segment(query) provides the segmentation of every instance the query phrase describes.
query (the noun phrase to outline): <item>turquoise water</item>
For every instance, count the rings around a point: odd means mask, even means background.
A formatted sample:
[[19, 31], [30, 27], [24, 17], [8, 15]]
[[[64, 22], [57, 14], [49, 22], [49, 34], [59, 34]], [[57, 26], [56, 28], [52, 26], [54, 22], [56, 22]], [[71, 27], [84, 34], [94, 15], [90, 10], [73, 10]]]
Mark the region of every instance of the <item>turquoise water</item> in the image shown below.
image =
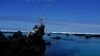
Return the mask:
[[[47, 36], [47, 34], [46, 34], [43, 39], [47, 42], [51, 42], [51, 46], [46, 46], [46, 49], [45, 56], [100, 56], [99, 52], [100, 54], [100, 38], [95, 38], [93, 37], [89, 39], [85, 39], [85, 36], [79, 37], [80, 36], [68, 35], [70, 36], [62, 35], [52, 34], [52, 36]], [[59, 40], [51, 39], [52, 37], [56, 37], [54, 36], [59, 36], [62, 38]], [[4, 34], [8, 36], [8, 35], [12, 35], [10, 34]], [[25, 34], [27, 34], [26, 32]]]

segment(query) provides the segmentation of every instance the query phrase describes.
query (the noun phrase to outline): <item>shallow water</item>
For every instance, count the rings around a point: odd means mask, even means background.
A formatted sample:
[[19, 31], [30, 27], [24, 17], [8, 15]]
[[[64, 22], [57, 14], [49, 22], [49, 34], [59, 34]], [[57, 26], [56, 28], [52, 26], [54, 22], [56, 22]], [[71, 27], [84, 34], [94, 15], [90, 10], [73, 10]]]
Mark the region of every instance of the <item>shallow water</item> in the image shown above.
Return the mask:
[[[47, 34], [46, 34], [43, 39], [47, 42], [51, 42], [51, 46], [46, 46], [46, 49], [45, 56], [100, 56], [99, 52], [100, 54], [100, 38], [93, 38], [93, 37], [89, 39], [85, 39], [85, 36], [80, 36], [82, 37], [72, 35], [66, 36], [67, 35], [62, 35], [52, 34], [52, 36], [47, 36]], [[59, 36], [62, 38], [59, 40], [51, 39], [52, 37], [56, 37], [54, 36]], [[11, 35], [13, 34], [4, 34], [7, 36]], [[26, 34], [28, 33], [23, 33]]]

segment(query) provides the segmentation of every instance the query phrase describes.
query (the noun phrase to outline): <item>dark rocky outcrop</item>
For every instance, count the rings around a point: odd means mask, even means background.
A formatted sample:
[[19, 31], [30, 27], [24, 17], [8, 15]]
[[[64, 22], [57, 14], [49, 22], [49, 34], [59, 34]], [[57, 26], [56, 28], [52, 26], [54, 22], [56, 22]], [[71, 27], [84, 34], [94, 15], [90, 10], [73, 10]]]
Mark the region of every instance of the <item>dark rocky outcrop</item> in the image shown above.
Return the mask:
[[42, 39], [44, 34], [44, 30], [45, 26], [43, 25], [35, 25], [35, 26], [31, 32], [30, 30], [30, 34], [29, 32], [28, 36], [24, 35], [23, 36], [21, 31], [14, 32], [16, 33], [12, 34], [14, 35], [12, 36], [5, 37], [1, 31], [0, 33], [0, 53], [1, 51], [0, 56], [44, 56], [45, 52], [45, 47], [46, 49], [45, 45], [46, 45], [44, 40]]

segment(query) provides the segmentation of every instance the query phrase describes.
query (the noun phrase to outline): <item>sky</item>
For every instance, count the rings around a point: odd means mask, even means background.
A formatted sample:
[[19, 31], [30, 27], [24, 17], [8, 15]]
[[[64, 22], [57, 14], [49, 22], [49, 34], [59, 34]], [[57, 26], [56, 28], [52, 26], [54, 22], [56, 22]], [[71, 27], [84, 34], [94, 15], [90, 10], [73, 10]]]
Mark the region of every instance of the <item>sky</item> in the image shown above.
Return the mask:
[[45, 31], [50, 31], [67, 32], [93, 32], [100, 33], [100, 1], [98, 0], [0, 0], [0, 30], [22, 30], [29, 31], [33, 28], [35, 24], [39, 24], [39, 18], [44, 17], [44, 22], [46, 29], [45, 27]]

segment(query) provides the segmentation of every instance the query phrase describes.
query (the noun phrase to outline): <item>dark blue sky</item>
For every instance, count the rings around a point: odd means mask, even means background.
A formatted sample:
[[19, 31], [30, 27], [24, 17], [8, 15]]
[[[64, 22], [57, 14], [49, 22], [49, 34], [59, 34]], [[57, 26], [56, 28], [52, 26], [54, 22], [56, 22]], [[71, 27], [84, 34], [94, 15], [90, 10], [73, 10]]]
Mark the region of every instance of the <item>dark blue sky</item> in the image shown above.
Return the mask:
[[46, 26], [46, 31], [68, 31], [85, 32], [98, 32], [100, 31], [99, 27], [100, 29], [100, 1], [98, 0], [0, 0], [0, 19], [1, 23], [0, 25], [0, 29], [11, 29], [9, 28], [14, 29], [29, 30], [34, 26], [34, 22], [37, 23], [38, 23], [38, 18], [40, 18], [41, 14], [44, 14], [45, 16], [45, 23], [47, 27]]

